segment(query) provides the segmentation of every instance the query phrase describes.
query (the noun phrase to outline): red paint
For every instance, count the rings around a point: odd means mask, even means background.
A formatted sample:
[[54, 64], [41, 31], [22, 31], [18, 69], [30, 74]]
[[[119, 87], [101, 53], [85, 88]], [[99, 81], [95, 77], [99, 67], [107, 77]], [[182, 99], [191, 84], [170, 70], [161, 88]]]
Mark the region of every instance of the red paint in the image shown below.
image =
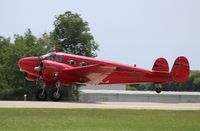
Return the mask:
[[[41, 75], [44, 82], [48, 85], [52, 86], [58, 81], [63, 85], [69, 85], [77, 83], [86, 84], [126, 84], [130, 83], [134, 84], [143, 83], [160, 83], [176, 81], [177, 82], [183, 82], [187, 80], [189, 75], [189, 63], [187, 59], [183, 56], [178, 57], [175, 61], [174, 65], [171, 72], [169, 72], [169, 67], [167, 61], [163, 58], [157, 59], [152, 69], [153, 70], [148, 70], [133, 66], [126, 65], [108, 61], [92, 58], [81, 56], [62, 53], [58, 52], [54, 52], [46, 56], [39, 57], [29, 57], [20, 59], [18, 63], [20, 70], [28, 74], [27, 80], [32, 80], [30, 81], [36, 80]], [[40, 65], [42, 62], [42, 71], [40, 75], [34, 68]], [[55, 74], [59, 75], [55, 81]]]

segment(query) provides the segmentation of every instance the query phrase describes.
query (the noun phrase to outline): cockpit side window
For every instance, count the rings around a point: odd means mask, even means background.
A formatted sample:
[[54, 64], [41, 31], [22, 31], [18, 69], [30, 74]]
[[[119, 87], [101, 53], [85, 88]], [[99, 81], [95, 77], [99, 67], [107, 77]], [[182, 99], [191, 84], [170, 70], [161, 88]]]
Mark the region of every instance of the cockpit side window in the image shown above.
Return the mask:
[[49, 57], [49, 58], [51, 61], [55, 61], [55, 55], [54, 54]]
[[62, 62], [62, 56], [58, 55], [55, 56], [55, 61], [58, 62]]

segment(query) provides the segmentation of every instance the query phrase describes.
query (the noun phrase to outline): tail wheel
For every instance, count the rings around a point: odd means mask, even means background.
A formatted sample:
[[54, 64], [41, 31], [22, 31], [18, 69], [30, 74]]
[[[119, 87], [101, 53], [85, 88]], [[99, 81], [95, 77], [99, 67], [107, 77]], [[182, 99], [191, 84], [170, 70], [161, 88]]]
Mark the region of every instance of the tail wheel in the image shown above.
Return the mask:
[[45, 101], [46, 100], [48, 95], [46, 91], [42, 89], [41, 89], [37, 91], [36, 95], [36, 99], [39, 101]]
[[54, 101], [58, 101], [62, 99], [62, 91], [61, 90], [53, 89], [50, 95], [50, 98]]
[[162, 91], [160, 87], [157, 87], [156, 89], [156, 93], [161, 93], [161, 91]]

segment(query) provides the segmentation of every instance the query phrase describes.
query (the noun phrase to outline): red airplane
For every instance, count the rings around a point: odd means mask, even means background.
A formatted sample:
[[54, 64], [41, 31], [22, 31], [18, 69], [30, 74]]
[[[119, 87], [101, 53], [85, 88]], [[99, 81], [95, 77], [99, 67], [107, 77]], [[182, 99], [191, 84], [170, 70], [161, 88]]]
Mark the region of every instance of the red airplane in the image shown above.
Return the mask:
[[[153, 66], [152, 70], [148, 70], [133, 66], [126, 65], [108, 61], [87, 57], [69, 54], [58, 52], [53, 52], [47, 54], [40, 57], [31, 57], [21, 58], [18, 63], [21, 72], [25, 72], [26, 76], [26, 80], [35, 82], [40, 84], [42, 88], [36, 94], [37, 100], [43, 101], [47, 99], [48, 95], [45, 89], [46, 85], [49, 87], [53, 87], [54, 89], [50, 95], [50, 98], [54, 101], [59, 101], [62, 97], [62, 93], [60, 89], [60, 85], [67, 85], [80, 84], [84, 85], [91, 84], [95, 85], [108, 84], [133, 84], [148, 83], [159, 84], [167, 82], [173, 82], [173, 81], [182, 83], [188, 79], [190, 69], [188, 60], [183, 56], [178, 57], [175, 61], [170, 73], [168, 63], [165, 58], [158, 58], [155, 62]], [[156, 92], [159, 93], [161, 92], [161, 86], [156, 86]]]

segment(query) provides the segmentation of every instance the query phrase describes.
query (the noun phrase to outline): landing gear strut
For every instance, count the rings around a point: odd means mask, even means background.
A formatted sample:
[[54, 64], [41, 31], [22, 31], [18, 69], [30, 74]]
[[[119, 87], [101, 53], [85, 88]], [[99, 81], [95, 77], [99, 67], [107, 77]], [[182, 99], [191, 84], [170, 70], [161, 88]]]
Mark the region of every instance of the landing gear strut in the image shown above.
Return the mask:
[[45, 89], [46, 86], [45, 83], [42, 83], [42, 89], [39, 89], [36, 93], [36, 99], [39, 101], [45, 101], [46, 100], [48, 95], [46, 90]]
[[56, 84], [56, 88], [53, 89], [50, 95], [50, 98], [54, 101], [59, 101], [62, 97], [62, 91], [60, 89], [60, 82], [57, 82]]
[[161, 93], [162, 89], [160, 88], [162, 88], [161, 84], [157, 84], [159, 85], [156, 85], [156, 90], [155, 88], [156, 92], [157, 93]]

